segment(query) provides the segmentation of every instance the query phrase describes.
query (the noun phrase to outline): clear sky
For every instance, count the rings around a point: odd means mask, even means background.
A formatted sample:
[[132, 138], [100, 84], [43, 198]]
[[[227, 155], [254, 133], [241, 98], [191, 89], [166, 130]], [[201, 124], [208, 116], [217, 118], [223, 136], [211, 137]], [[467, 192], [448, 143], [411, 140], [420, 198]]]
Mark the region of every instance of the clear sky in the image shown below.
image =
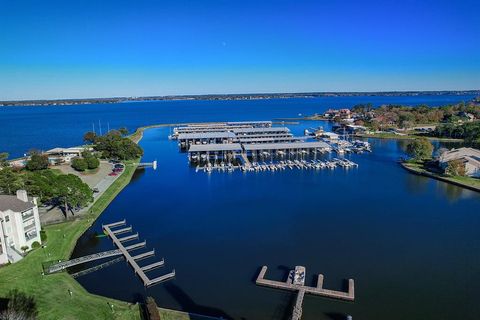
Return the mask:
[[417, 90], [480, 89], [480, 1], [386, 1], [371, 2], [351, 0], [337, 1], [263, 1], [235, 0], [213, 1], [208, 0], [188, 1], [130, 1], [114, 0], [78, 1], [44, 1], [0, 0], [0, 100], [189, 94], [277, 92]]

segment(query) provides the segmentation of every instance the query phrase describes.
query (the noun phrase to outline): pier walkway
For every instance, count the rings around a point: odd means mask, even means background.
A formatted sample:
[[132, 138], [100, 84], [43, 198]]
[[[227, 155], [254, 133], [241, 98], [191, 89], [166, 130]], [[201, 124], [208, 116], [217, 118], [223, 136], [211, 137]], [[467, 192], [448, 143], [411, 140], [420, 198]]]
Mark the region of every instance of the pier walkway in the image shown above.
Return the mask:
[[[157, 267], [160, 267], [164, 265], [164, 260], [159, 261], [146, 266], [142, 267], [138, 265], [137, 260], [144, 259], [153, 256], [155, 253], [154, 249], [145, 253], [140, 254], [133, 256], [129, 253], [128, 248], [124, 246], [122, 242], [123, 242], [138, 238], [138, 233], [133, 235], [122, 238], [118, 238], [117, 235], [120, 231], [122, 232], [127, 228], [114, 230], [112, 228], [119, 227], [126, 224], [125, 220], [117, 222], [103, 225], [103, 229], [108, 235], [112, 240], [113, 242], [121, 252], [127, 261], [132, 267], [134, 271], [142, 280], [145, 286], [147, 287], [172, 278], [175, 276], [175, 270], [167, 274], [151, 279], [147, 276], [145, 272], [152, 270]], [[130, 248], [137, 248], [139, 244], [130, 246]]]
[[65, 269], [70, 267], [88, 262], [106, 258], [120, 255], [123, 253], [118, 249], [116, 250], [111, 250], [93, 254], [61, 262], [54, 264], [45, 269], [45, 273], [49, 274], [65, 270]]

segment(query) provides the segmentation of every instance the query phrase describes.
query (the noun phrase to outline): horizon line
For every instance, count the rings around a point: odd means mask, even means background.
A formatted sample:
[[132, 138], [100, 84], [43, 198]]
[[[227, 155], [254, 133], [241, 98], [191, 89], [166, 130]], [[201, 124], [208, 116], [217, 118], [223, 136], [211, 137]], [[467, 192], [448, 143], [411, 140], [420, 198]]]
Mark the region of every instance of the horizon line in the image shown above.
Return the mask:
[[384, 94], [395, 94], [418, 93], [475, 93], [480, 94], [480, 89], [453, 89], [449, 90], [397, 90], [375, 91], [316, 91], [294, 92], [268, 92], [246, 93], [217, 93], [195, 94], [179, 94], [157, 95], [147, 95], [137, 96], [133, 95], [127, 96], [115, 96], [93, 97], [71, 98], [24, 99], [0, 100], [0, 103], [25, 102], [75, 101], [90, 100], [126, 99], [156, 98], [193, 97], [206, 97], [210, 96], [214, 97], [219, 96], [251, 96], [274, 95], [314, 95], [337, 94], [369, 94], [373, 95]]

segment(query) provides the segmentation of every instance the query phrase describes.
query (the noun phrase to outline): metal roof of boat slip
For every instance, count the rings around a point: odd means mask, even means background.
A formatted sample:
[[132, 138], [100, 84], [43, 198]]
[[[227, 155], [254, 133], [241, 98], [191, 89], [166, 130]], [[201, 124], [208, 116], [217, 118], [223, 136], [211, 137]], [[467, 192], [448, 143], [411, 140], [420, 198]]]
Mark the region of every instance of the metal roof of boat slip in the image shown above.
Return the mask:
[[264, 150], [274, 150], [297, 149], [303, 149], [326, 148], [331, 148], [328, 144], [324, 142], [319, 141], [317, 142], [301, 142], [283, 143], [261, 144], [245, 144], [243, 148], [247, 151]]
[[218, 131], [230, 131], [236, 129], [248, 128], [252, 128], [252, 126], [250, 125], [239, 125], [237, 126], [211, 126], [191, 127], [182, 127], [174, 128], [174, 131], [180, 133], [197, 132]]
[[266, 133], [270, 133], [274, 132], [279, 133], [286, 132], [290, 132], [289, 128], [283, 127], [269, 127], [265, 128], [245, 128], [233, 129], [232, 131], [237, 134], [251, 134]]
[[263, 125], [272, 125], [272, 121], [241, 121], [237, 122], [227, 122], [228, 125]]
[[223, 132], [215, 132], [195, 133], [183, 133], [178, 135], [178, 140], [186, 140], [205, 139], [213, 139], [230, 138], [234, 138], [236, 137], [234, 133], [232, 132], [227, 131]]
[[247, 136], [248, 138], [241, 139], [239, 142], [244, 143], [254, 143], [259, 142], [263, 143], [268, 142], [273, 143], [276, 141], [290, 142], [299, 141], [305, 140], [308, 137], [290, 137], [292, 136], [284, 137], [268, 137], [254, 138], [250, 138]]
[[225, 151], [241, 151], [242, 149], [241, 145], [237, 143], [228, 143], [224, 144], [207, 144], [191, 145], [188, 152], [206, 152]]

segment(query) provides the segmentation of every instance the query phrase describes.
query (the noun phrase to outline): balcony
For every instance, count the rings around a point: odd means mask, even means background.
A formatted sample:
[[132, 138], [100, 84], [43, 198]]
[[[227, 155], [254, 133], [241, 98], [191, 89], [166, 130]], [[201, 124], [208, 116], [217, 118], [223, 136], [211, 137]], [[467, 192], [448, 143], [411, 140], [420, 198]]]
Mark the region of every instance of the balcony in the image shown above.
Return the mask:
[[36, 230], [32, 232], [27, 232], [25, 233], [25, 237], [26, 241], [29, 241], [37, 237], [37, 233]]
[[22, 218], [24, 222], [25, 221], [33, 217], [34, 217], [34, 213], [33, 210], [30, 210], [30, 211], [24, 214], [22, 214]]

